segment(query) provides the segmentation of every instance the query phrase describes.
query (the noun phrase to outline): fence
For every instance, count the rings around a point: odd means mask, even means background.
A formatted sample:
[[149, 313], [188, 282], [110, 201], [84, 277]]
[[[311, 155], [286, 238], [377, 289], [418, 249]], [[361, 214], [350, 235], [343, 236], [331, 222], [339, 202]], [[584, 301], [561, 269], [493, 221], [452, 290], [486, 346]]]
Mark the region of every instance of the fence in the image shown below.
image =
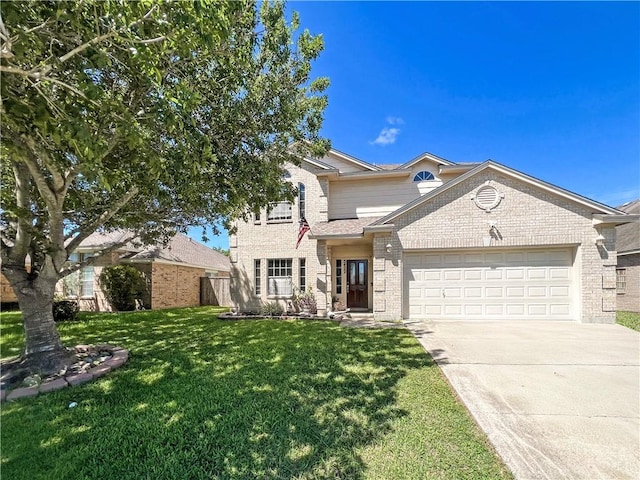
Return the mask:
[[230, 290], [230, 277], [215, 277], [213, 278], [205, 277], [200, 278], [200, 305], [209, 305], [229, 307], [231, 305]]

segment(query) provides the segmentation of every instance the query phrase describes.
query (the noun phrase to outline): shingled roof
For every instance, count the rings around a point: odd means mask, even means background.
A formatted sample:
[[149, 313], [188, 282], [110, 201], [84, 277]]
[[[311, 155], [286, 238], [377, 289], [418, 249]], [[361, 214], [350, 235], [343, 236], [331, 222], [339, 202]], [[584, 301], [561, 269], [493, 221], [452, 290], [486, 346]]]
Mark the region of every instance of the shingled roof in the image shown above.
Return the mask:
[[[136, 247], [130, 242], [119, 250], [130, 252], [122, 258], [132, 262], [146, 262], [159, 261], [180, 263], [212, 270], [230, 272], [230, 263], [228, 257], [180, 233], [176, 233], [169, 241], [166, 246], [156, 245]], [[121, 241], [127, 238], [127, 232], [116, 231], [107, 233], [94, 233], [82, 242], [79, 248], [83, 250], [98, 249]]]
[[[637, 223], [629, 223], [616, 227], [616, 249], [620, 255], [626, 252], [640, 251], [640, 225]], [[640, 199], [616, 207], [617, 209], [629, 214], [640, 214]]]
[[381, 218], [382, 217], [364, 217], [366, 218], [346, 219], [333, 220], [325, 222], [320, 222], [313, 225], [311, 229], [311, 233], [314, 237], [339, 236], [345, 236], [362, 235], [364, 227]]

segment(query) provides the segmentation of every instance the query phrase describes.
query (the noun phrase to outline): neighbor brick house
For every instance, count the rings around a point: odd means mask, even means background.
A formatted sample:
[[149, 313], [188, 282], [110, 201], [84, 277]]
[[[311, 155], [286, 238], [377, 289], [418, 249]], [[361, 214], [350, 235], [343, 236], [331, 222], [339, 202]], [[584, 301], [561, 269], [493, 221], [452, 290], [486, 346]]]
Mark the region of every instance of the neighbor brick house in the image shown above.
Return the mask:
[[[616, 273], [615, 226], [635, 219], [615, 209], [527, 175], [493, 161], [461, 165], [427, 153], [399, 166], [375, 166], [333, 149], [321, 160], [304, 158], [299, 166], [288, 165], [286, 178], [301, 190], [295, 204], [282, 202], [258, 213], [249, 222], [238, 222], [236, 234], [230, 236], [232, 303], [240, 310], [257, 310], [265, 302], [276, 301], [285, 306], [295, 289], [313, 289], [321, 314], [328, 312], [337, 300], [352, 310], [370, 311], [376, 319], [549, 319], [612, 323], [616, 316]], [[295, 249], [301, 217], [312, 227]]]
[[[106, 300], [97, 280], [104, 267], [117, 264], [130, 264], [143, 273], [147, 282], [147, 293], [142, 300], [146, 308], [158, 309], [197, 306], [201, 304], [201, 279], [209, 277], [228, 277], [230, 268], [228, 257], [177, 232], [166, 246], [161, 245], [141, 247], [132, 243], [128, 243], [114, 251], [97, 259], [93, 265], [84, 267], [60, 281], [58, 285], [58, 293], [68, 298], [77, 299], [82, 310], [109, 311], [111, 307]], [[85, 239], [71, 256], [69, 261], [77, 261], [93, 255], [107, 246], [119, 242], [127, 232], [116, 231], [108, 233], [95, 233]]]
[[[640, 312], [640, 225], [636, 223], [621, 225], [616, 228], [617, 236], [616, 240], [617, 258], [617, 309], [623, 311]], [[638, 215], [640, 212], [640, 200], [636, 200], [617, 207], [617, 208], [625, 213]]]

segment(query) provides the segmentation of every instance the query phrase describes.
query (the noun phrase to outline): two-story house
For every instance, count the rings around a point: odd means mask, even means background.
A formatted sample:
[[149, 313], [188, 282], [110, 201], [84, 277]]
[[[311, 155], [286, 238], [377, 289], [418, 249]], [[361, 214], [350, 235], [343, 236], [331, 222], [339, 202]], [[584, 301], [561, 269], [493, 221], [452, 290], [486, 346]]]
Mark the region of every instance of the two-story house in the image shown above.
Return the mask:
[[[491, 161], [461, 165], [427, 153], [399, 166], [376, 166], [332, 149], [323, 159], [304, 158], [299, 166], [287, 165], [287, 179], [300, 189], [295, 203], [278, 203], [254, 216], [249, 222], [238, 222], [236, 234], [230, 237], [232, 303], [241, 311], [258, 311], [264, 302], [279, 301], [284, 307], [295, 289], [313, 289], [321, 315], [329, 311], [337, 300], [353, 311], [368, 311], [377, 319], [549, 319], [610, 323], [615, 321], [616, 282], [615, 226], [634, 219], [617, 210]], [[311, 228], [297, 246], [300, 218], [305, 218]]]

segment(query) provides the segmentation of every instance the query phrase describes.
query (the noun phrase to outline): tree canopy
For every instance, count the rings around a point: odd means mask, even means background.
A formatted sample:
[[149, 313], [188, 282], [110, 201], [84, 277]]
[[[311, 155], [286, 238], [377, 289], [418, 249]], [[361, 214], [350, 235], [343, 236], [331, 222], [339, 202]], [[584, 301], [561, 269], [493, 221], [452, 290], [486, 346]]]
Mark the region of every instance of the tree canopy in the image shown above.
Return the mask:
[[[200, 0], [191, 2], [106, 0], [102, 1], [76, 1], [0, 2], [0, 66], [2, 183], [0, 221], [2, 244], [2, 270], [15, 288], [25, 292], [51, 285], [71, 270], [65, 263], [70, 253], [95, 230], [124, 228], [148, 242], [191, 225], [215, 227], [276, 201], [292, 197], [294, 190], [281, 180], [284, 162], [298, 162], [301, 155], [320, 155], [329, 144], [319, 136], [329, 80], [311, 78], [311, 63], [323, 49], [322, 37], [300, 31], [296, 13], [287, 21], [283, 2], [223, 1]], [[31, 257], [31, 273], [24, 270], [26, 254]]]

